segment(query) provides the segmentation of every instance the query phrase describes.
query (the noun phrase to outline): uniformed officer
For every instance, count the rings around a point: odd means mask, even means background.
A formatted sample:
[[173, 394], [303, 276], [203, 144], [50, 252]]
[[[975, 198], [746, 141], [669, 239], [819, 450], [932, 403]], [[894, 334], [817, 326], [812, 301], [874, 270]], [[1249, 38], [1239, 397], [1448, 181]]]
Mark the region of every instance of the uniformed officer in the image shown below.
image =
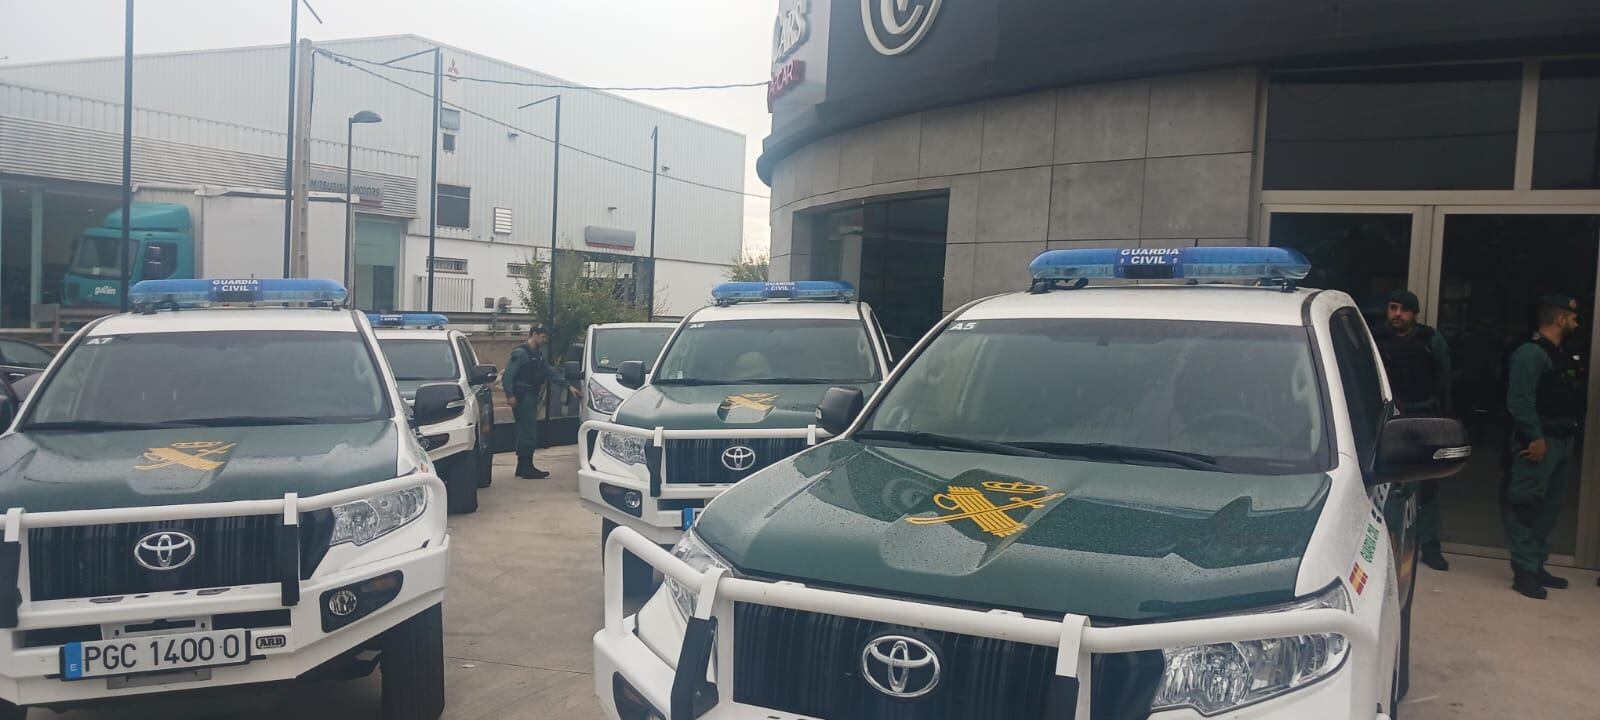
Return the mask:
[[568, 382], [561, 371], [550, 365], [544, 354], [544, 349], [549, 341], [549, 332], [543, 325], [536, 325], [530, 329], [526, 342], [513, 349], [506, 370], [502, 376], [502, 386], [515, 417], [517, 432], [516, 441], [517, 463], [516, 476], [521, 478], [540, 479], [548, 477], [549, 473], [534, 466], [533, 459], [537, 445], [537, 415], [545, 383], [552, 383], [564, 388], [576, 398], [581, 392]]
[[[1420, 305], [1418, 297], [1406, 289], [1397, 289], [1388, 296], [1385, 324], [1374, 329], [1374, 339], [1384, 363], [1398, 412], [1405, 414], [1443, 414], [1449, 412], [1451, 380], [1450, 352], [1443, 335], [1431, 327], [1417, 322]], [[1440, 513], [1437, 495], [1437, 480], [1420, 483], [1417, 528], [1422, 563], [1441, 572], [1450, 567], [1440, 550]]]
[[1573, 445], [1582, 412], [1582, 382], [1572, 355], [1562, 350], [1561, 343], [1578, 328], [1577, 300], [1563, 295], [1548, 295], [1538, 299], [1538, 332], [1510, 356], [1507, 407], [1513, 421], [1512, 450], [1515, 454], [1510, 471], [1506, 499], [1505, 524], [1514, 577], [1513, 589], [1526, 596], [1544, 600], [1548, 588], [1567, 588], [1568, 580], [1549, 574], [1544, 565], [1549, 555], [1548, 538], [1557, 522], [1573, 468]]

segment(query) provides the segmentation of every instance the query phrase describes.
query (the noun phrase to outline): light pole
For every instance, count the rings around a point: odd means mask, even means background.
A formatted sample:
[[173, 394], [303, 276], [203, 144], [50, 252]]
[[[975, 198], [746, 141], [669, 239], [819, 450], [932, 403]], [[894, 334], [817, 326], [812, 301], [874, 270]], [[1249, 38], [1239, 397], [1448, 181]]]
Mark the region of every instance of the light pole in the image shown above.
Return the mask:
[[546, 324], [553, 331], [555, 320], [556, 285], [556, 258], [558, 231], [559, 196], [561, 144], [561, 96], [557, 94], [519, 106], [518, 110], [529, 108], [553, 100], [555, 110], [553, 148], [554, 148], [553, 169], [550, 251], [550, 262], [547, 281], [549, 288]]
[[352, 199], [353, 195], [353, 124], [370, 124], [382, 122], [381, 117], [374, 112], [363, 110], [350, 117], [347, 122], [347, 161], [345, 182], [346, 188], [346, 204], [344, 248], [344, 282], [348, 292], [353, 292], [354, 255], [352, 237], [353, 213]]
[[651, 134], [652, 141], [651, 190], [651, 211], [649, 231], [649, 257], [647, 291], [647, 319], [653, 321], [655, 276], [655, 251], [657, 208], [657, 189], [660, 166], [659, 161], [659, 126], [655, 126]]
[[442, 49], [437, 46], [393, 59], [379, 64], [388, 65], [407, 59], [429, 53], [433, 53], [433, 67], [431, 109], [432, 123], [430, 161], [429, 204], [429, 231], [426, 264], [427, 290], [426, 295], [426, 310], [432, 313], [434, 309], [435, 251], [436, 245], [439, 128], [440, 121], [441, 103]]
[[130, 248], [132, 191], [131, 160], [133, 121], [133, 46], [134, 0], [126, 0], [125, 7], [124, 95], [123, 102], [122, 171], [121, 199], [122, 203], [120, 240], [118, 246], [118, 262], [120, 281], [120, 310], [126, 313], [129, 309]]

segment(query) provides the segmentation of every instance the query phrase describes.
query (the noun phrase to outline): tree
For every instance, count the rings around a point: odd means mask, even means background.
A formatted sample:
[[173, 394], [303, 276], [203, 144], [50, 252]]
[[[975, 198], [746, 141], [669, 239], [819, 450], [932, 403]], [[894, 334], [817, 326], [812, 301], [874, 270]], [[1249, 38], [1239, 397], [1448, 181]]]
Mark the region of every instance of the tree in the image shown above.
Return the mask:
[[746, 251], [734, 260], [734, 264], [725, 272], [725, 276], [731, 281], [746, 281], [763, 282], [769, 280], [770, 259], [767, 255]]
[[[581, 339], [590, 325], [619, 322], [646, 322], [648, 312], [644, 306], [633, 301], [639, 294], [636, 278], [624, 277], [618, 272], [619, 264], [578, 252], [563, 251], [556, 255], [556, 314], [551, 330], [551, 360], [559, 360], [568, 347]], [[530, 323], [548, 323], [549, 288], [546, 263], [528, 262], [518, 280], [521, 305], [528, 309]]]

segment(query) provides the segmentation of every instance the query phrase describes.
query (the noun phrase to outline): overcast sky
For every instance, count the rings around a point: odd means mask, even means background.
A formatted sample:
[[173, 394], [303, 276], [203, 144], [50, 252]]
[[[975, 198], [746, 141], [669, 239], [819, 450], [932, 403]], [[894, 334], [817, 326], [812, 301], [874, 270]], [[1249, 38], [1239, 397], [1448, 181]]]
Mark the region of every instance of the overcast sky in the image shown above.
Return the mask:
[[[325, 24], [319, 25], [302, 9], [301, 36], [316, 40], [413, 33], [580, 83], [596, 86], [686, 85], [760, 81], [767, 76], [776, 0], [326, 0], [310, 0]], [[140, 53], [282, 43], [288, 40], [289, 0], [137, 0], [135, 48]], [[123, 41], [123, 0], [0, 0], [0, 62], [15, 63], [121, 54]], [[630, 93], [632, 98], [746, 134], [747, 166], [746, 191], [766, 196], [768, 189], [755, 174], [754, 163], [769, 127], [764, 88], [708, 91]], [[769, 237], [767, 200], [747, 198], [745, 209], [746, 246], [765, 250]]]

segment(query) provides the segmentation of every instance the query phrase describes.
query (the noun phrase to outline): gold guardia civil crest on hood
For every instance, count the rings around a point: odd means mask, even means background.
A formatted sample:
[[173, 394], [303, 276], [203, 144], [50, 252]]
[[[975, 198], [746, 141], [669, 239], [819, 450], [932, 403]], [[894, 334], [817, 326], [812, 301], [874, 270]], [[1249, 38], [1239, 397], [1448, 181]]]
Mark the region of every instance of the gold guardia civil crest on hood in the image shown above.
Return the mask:
[[187, 441], [172, 443], [164, 447], [151, 448], [141, 455], [145, 463], [134, 466], [136, 470], [152, 471], [178, 466], [202, 472], [209, 472], [217, 470], [225, 464], [229, 452], [235, 447], [237, 443], [226, 443], [215, 441]]
[[756, 423], [766, 418], [773, 410], [779, 394], [753, 392], [727, 396], [719, 406], [718, 411], [724, 421], [730, 423]]
[[[1023, 482], [1003, 481], [988, 481], [981, 483], [981, 488], [967, 486], [949, 485], [946, 492], [933, 494], [933, 501], [939, 508], [953, 512], [946, 515], [907, 517], [909, 524], [929, 525], [971, 520], [983, 531], [1000, 538], [1010, 537], [1026, 529], [1027, 525], [1011, 516], [1008, 511], [1020, 509], [1040, 509], [1065, 497], [1066, 493], [1060, 492], [1044, 495], [1050, 487]], [[985, 493], [999, 493], [1010, 495], [1008, 503], [998, 505]]]

